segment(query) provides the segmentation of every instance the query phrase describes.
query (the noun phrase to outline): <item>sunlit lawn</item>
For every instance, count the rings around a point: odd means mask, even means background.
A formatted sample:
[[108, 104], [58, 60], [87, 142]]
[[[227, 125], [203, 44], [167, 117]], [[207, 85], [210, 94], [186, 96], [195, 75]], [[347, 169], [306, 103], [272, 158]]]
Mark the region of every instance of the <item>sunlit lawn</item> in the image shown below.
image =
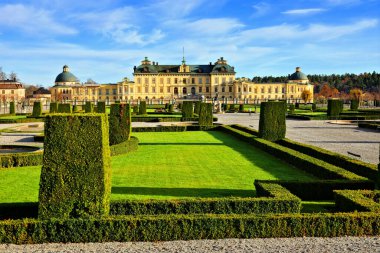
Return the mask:
[[[112, 157], [112, 199], [145, 199], [156, 198], [160, 199], [175, 198], [211, 197], [234, 196], [239, 197], [254, 196], [255, 192], [253, 184], [254, 179], [313, 179], [314, 177], [303, 172], [250, 145], [221, 132], [214, 131], [210, 132], [180, 132], [158, 133], [132, 133], [140, 139], [139, 150], [130, 154]], [[9, 169], [0, 169], [0, 203], [9, 202], [34, 202], [38, 200], [38, 189], [40, 170], [40, 166]]]

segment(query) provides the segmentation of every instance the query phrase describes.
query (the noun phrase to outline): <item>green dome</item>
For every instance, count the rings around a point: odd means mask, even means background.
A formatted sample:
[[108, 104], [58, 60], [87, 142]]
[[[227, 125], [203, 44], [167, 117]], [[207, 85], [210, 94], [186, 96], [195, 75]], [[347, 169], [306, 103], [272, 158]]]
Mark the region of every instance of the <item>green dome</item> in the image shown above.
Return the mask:
[[296, 68], [296, 72], [292, 74], [289, 78], [289, 80], [308, 80], [307, 76], [302, 72], [301, 73], [301, 69], [302, 68], [298, 67]]
[[77, 77], [70, 72], [69, 73], [69, 68], [66, 64], [63, 68], [63, 72], [58, 75], [55, 80], [56, 83], [74, 82], [78, 82], [78, 81]]

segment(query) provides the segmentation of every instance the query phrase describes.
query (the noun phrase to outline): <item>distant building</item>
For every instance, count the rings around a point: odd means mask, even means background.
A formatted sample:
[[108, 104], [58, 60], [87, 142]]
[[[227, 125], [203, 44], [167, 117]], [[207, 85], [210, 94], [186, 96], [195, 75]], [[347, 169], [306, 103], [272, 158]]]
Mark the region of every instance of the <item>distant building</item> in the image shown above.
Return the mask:
[[51, 100], [51, 94], [49, 90], [43, 87], [41, 87], [34, 91], [33, 90], [33, 95], [28, 95], [27, 99], [28, 97], [29, 102], [40, 101], [44, 104], [44, 103], [52, 101]]
[[3, 102], [8, 102], [12, 101], [19, 102], [25, 100], [25, 89], [24, 85], [16, 80], [0, 80], [0, 102], [5, 103]]
[[236, 73], [234, 67], [230, 66], [224, 58], [222, 57], [214, 63], [211, 62], [206, 65], [188, 65], [183, 57], [181, 65], [159, 65], [158, 62], [151, 62], [146, 56], [141, 64], [133, 69], [134, 82], [127, 79], [114, 84], [98, 84], [90, 83], [81, 84], [77, 78], [69, 71], [69, 67], [65, 65], [62, 72], [56, 77], [54, 86], [50, 88], [52, 101], [102, 101], [111, 102], [116, 101], [172, 99], [183, 98], [190, 98], [197, 99], [201, 97], [220, 100], [229, 99], [242, 99], [250, 101], [255, 100], [258, 102], [270, 99], [285, 99], [293, 101], [301, 99], [301, 95], [304, 90], [309, 90], [313, 97], [313, 87], [306, 76], [298, 66], [296, 72], [289, 76], [289, 81], [282, 83], [254, 83], [247, 79], [235, 79]]

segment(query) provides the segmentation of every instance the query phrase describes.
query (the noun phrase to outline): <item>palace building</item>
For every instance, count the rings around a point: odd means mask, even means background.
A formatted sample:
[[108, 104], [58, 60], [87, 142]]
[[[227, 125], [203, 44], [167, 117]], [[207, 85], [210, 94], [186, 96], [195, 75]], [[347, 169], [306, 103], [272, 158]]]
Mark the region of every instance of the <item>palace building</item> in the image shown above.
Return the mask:
[[301, 94], [306, 90], [310, 91], [312, 100], [313, 94], [313, 87], [306, 76], [298, 66], [296, 72], [289, 76], [289, 80], [284, 83], [256, 83], [252, 82], [248, 79], [236, 79], [236, 73], [234, 67], [229, 65], [223, 57], [219, 58], [215, 63], [211, 63], [204, 65], [187, 65], [184, 57], [182, 63], [177, 65], [161, 65], [157, 62], [151, 61], [146, 57], [142, 60], [140, 65], [133, 68], [134, 82], [127, 79], [114, 84], [108, 84], [80, 83], [78, 79], [69, 71], [69, 67], [65, 65], [62, 72], [56, 77], [55, 84], [51, 89], [51, 93], [52, 101], [104, 101], [108, 102], [121, 101], [154, 100], [195, 99], [203, 98], [223, 100], [243, 100], [247, 102], [258, 102], [270, 99], [285, 99], [293, 101], [301, 99]]
[[16, 80], [0, 80], [0, 103], [9, 102], [11, 101], [18, 102], [25, 100], [25, 89], [24, 85]]

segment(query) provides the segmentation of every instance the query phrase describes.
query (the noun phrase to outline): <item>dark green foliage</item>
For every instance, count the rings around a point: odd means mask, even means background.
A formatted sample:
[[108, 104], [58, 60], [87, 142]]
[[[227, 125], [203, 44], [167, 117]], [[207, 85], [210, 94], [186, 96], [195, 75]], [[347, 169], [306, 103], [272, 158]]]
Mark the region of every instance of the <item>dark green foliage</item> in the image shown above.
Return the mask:
[[348, 189], [352, 190], [365, 189], [374, 190], [374, 183], [369, 180], [309, 180], [305, 181], [293, 180], [255, 180], [255, 186], [259, 183], [273, 184], [280, 185], [285, 188], [298, 197], [303, 200], [309, 200], [313, 201], [324, 200], [334, 200], [334, 190]]
[[182, 103], [178, 103], [178, 109], [182, 109]]
[[138, 149], [138, 145], [139, 141], [137, 137], [131, 136], [130, 139], [121, 143], [113, 145], [110, 146], [111, 156], [117, 156], [115, 155], [125, 154], [130, 152], [135, 151]]
[[329, 99], [328, 101], [327, 116], [333, 116], [331, 117], [339, 116], [339, 115], [343, 110], [343, 101], [338, 99]]
[[184, 101], [182, 105], [182, 117], [186, 118], [190, 118], [193, 117], [193, 102], [191, 101]]
[[312, 103], [312, 110], [314, 113], [317, 109], [317, 107], [316, 103]]
[[281, 159], [295, 166], [299, 169], [303, 170], [322, 179], [339, 179], [362, 180], [366, 178], [357, 175], [344, 169], [338, 167], [330, 164], [326, 162], [315, 158], [311, 156], [306, 155], [294, 150], [282, 146], [273, 142], [258, 138], [253, 135], [237, 129], [235, 129], [229, 126], [220, 126], [219, 129], [223, 131], [233, 135], [240, 139], [249, 143], [257, 147], [270, 154], [275, 154], [277, 158]]
[[339, 211], [350, 212], [358, 211], [371, 212], [375, 212], [380, 213], [380, 203], [375, 201], [378, 200], [380, 196], [380, 191], [362, 190], [335, 190], [335, 200], [336, 206]]
[[40, 152], [24, 153], [17, 153], [2, 155], [0, 155], [0, 168], [19, 167], [30, 166], [41, 165], [42, 163], [42, 159], [43, 155], [42, 151], [38, 151]]
[[9, 113], [12, 115], [16, 114], [15, 113], [15, 102], [13, 101], [10, 102], [10, 106]]
[[259, 132], [259, 136], [264, 139], [268, 140], [273, 141], [279, 140], [285, 138], [286, 128], [286, 103], [282, 102], [269, 101], [271, 102], [262, 102], [260, 109]]
[[62, 218], [73, 218], [109, 215], [109, 202], [111, 191], [111, 181], [110, 152], [108, 138], [108, 121], [106, 115], [101, 114], [93, 115], [88, 114], [66, 115], [59, 115], [46, 116], [45, 127], [45, 135], [43, 165], [41, 172], [38, 215], [39, 219]]
[[73, 105], [72, 111], [74, 112], [78, 112], [79, 110], [79, 106], [77, 105]]
[[352, 101], [351, 99], [350, 109], [353, 110], [358, 110], [359, 106], [359, 100], [353, 99]]
[[97, 105], [97, 113], [106, 113], [106, 106], [105, 102], [98, 102]]
[[168, 110], [169, 108], [169, 103], [165, 103], [165, 108], [163, 109]]
[[92, 102], [86, 102], [85, 105], [85, 113], [90, 113], [94, 112], [94, 106]]
[[293, 237], [327, 237], [350, 236], [378, 236], [380, 232], [380, 213], [336, 213], [330, 214], [326, 213], [306, 214], [269, 214], [265, 215], [249, 214], [232, 214], [228, 215], [214, 214], [179, 215], [135, 216], [112, 216], [105, 218], [73, 219], [55, 219], [43, 221], [34, 219], [16, 220], [6, 220], [0, 222], [0, 243], [5, 244], [45, 243], [62, 242], [93, 242], [156, 241], [237, 238]]
[[222, 109], [223, 111], [227, 111], [228, 105], [229, 104], [223, 103], [222, 105]]
[[109, 118], [109, 141], [110, 145], [118, 144], [126, 141], [130, 139], [131, 131], [131, 109], [129, 104], [116, 104], [111, 104], [111, 108]]
[[300, 107], [300, 105], [297, 101], [295, 104], [295, 109], [299, 109]]
[[133, 108], [133, 113], [135, 114], [139, 114], [139, 107], [136, 105], [134, 105]]
[[292, 114], [294, 114], [295, 109], [295, 105], [293, 104], [289, 104], [289, 112]]
[[147, 114], [146, 107], [146, 101], [140, 101], [139, 110], [138, 114], [142, 115]]
[[212, 126], [213, 124], [213, 105], [210, 103], [201, 103], [199, 116], [199, 120], [198, 122], [200, 126]]
[[58, 104], [58, 113], [72, 113], [72, 108], [71, 104], [65, 103], [67, 104], [60, 104], [62, 103]]
[[195, 101], [194, 104], [194, 113], [199, 115], [200, 111], [201, 103], [203, 102], [199, 101]]
[[173, 111], [174, 113], [174, 105], [173, 104], [169, 104], [168, 108], [168, 112], [172, 113]]
[[42, 105], [40, 101], [35, 101], [33, 104], [32, 118], [33, 117], [40, 117], [42, 114]]
[[287, 139], [283, 139], [276, 142], [282, 146], [287, 147], [300, 152], [316, 158], [345, 169], [354, 173], [361, 176], [366, 177], [370, 179], [375, 180], [376, 176], [376, 166], [365, 162], [361, 161], [324, 149], [312, 145], [300, 143]]
[[52, 113], [57, 113], [58, 111], [58, 103], [54, 102], [51, 102], [50, 104], [50, 108], [49, 112]]
[[186, 131], [187, 127], [185, 126], [161, 126], [157, 127], [134, 127], [132, 128], [132, 132], [181, 132]]
[[239, 112], [244, 112], [244, 104], [240, 104], [239, 107]]

